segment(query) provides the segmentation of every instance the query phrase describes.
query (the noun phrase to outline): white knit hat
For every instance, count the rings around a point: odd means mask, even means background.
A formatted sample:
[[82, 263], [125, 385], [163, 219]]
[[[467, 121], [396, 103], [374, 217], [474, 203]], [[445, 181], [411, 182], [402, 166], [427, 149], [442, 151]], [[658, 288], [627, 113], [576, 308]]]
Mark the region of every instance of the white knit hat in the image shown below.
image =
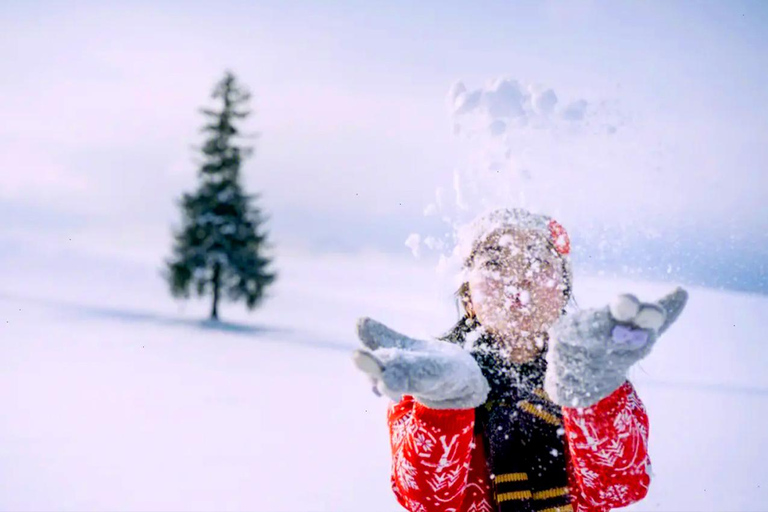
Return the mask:
[[513, 209], [497, 209], [480, 216], [470, 223], [459, 230], [459, 243], [457, 247], [458, 253], [464, 263], [465, 268], [470, 266], [474, 255], [480, 245], [492, 235], [508, 228], [522, 229], [538, 233], [549, 242], [562, 261], [566, 280], [571, 284], [570, 242], [567, 232], [557, 221], [545, 215], [532, 213], [523, 209], [515, 208]]

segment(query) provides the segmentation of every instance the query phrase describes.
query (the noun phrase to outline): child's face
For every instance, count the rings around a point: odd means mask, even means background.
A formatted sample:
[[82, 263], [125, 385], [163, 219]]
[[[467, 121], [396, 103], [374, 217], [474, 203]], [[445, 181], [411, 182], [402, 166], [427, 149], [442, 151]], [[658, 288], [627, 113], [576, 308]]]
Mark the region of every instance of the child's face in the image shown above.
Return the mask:
[[545, 331], [560, 315], [565, 304], [564, 289], [565, 285], [562, 264], [554, 248], [538, 233], [520, 229], [509, 229], [495, 233], [482, 244], [474, 255], [468, 279], [472, 306], [479, 321], [484, 327], [513, 342]]

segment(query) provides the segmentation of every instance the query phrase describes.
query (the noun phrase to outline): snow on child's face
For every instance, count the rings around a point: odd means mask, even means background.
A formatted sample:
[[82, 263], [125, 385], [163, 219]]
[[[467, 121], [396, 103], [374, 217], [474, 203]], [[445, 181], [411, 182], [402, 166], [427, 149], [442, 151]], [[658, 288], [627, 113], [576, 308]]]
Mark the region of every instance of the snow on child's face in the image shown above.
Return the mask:
[[478, 320], [483, 326], [511, 343], [525, 339], [529, 340], [547, 329], [560, 315], [565, 303], [564, 290], [565, 286], [562, 263], [553, 246], [538, 233], [522, 229], [510, 228], [492, 234], [478, 248], [473, 255], [468, 277], [471, 303]]

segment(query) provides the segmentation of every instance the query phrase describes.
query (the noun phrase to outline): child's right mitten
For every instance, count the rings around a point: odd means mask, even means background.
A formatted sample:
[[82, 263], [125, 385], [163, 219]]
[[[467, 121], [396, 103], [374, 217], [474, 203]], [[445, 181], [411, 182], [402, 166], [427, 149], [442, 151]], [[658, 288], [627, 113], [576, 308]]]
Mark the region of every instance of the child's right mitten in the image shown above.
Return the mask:
[[357, 367], [371, 378], [374, 384], [374, 390], [397, 401], [404, 395], [411, 395], [422, 404], [432, 409], [463, 409], [474, 408], [484, 403], [487, 397], [489, 386], [474, 358], [460, 346], [438, 340], [416, 340], [400, 334], [369, 318], [364, 318], [358, 321], [358, 335], [366, 348], [354, 352], [353, 359]]

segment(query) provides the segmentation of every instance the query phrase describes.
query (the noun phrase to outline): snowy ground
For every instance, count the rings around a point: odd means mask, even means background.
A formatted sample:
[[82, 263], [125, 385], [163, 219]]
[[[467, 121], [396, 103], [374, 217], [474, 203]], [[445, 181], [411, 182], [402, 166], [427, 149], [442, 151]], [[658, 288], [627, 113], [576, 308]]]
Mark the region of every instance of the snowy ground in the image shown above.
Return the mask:
[[[447, 290], [432, 271], [411, 263], [372, 257], [284, 258], [275, 297], [260, 311], [248, 317], [239, 306], [225, 305], [222, 313], [229, 322], [219, 328], [203, 322], [208, 304], [177, 305], [170, 300], [154, 270], [109, 264], [72, 266], [52, 279], [44, 262], [26, 261], [4, 267], [0, 279], [0, 510], [140, 510], [399, 511], [389, 488], [389, 459], [384, 400], [376, 398], [349, 361], [349, 353], [356, 345], [353, 330], [355, 317], [369, 315], [416, 336], [438, 335], [448, 327], [456, 315]], [[651, 426], [650, 448], [655, 474], [649, 496], [632, 510], [766, 510], [768, 502], [766, 420], [768, 416], [768, 350], [760, 324], [768, 315], [768, 297], [692, 288], [689, 309], [632, 377], [649, 411]], [[650, 300], [670, 286], [583, 278], [575, 286], [581, 307], [601, 304], [618, 291], [633, 291]]]

